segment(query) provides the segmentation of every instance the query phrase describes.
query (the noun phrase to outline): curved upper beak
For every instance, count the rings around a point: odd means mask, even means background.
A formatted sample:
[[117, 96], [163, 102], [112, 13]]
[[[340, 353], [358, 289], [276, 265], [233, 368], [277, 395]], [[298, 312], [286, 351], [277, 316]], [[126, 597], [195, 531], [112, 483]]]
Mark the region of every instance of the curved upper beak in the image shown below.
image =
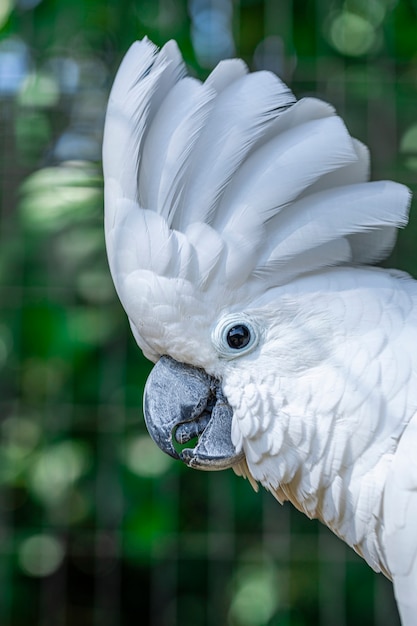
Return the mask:
[[[146, 425], [151, 436], [162, 450], [173, 457], [181, 460], [191, 467], [204, 470], [218, 470], [230, 467], [243, 458], [243, 452], [237, 452], [231, 440], [231, 427], [233, 412], [223, 394], [219, 381], [208, 375], [202, 370], [176, 361], [170, 357], [164, 356], [157, 362], [147, 380], [144, 395], [144, 413]], [[180, 445], [196, 437], [198, 441], [194, 448], [185, 448], [178, 454], [173, 444], [174, 438]]]

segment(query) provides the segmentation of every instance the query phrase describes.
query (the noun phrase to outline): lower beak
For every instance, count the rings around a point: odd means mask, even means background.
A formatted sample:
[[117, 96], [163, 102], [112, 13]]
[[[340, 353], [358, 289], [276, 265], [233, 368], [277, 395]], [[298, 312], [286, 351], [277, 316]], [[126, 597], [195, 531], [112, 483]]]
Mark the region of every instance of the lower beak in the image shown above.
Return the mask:
[[[236, 450], [231, 439], [231, 428], [233, 412], [223, 394], [219, 381], [208, 375], [202, 370], [176, 361], [170, 357], [163, 355], [155, 365], [146, 383], [144, 395], [144, 415], [147, 428], [152, 438], [162, 450], [174, 458], [179, 459], [191, 467], [203, 470], [219, 470], [228, 468], [241, 461], [244, 455]], [[198, 441], [194, 448], [185, 448], [179, 454], [172, 443], [174, 439], [181, 445], [196, 437]]]

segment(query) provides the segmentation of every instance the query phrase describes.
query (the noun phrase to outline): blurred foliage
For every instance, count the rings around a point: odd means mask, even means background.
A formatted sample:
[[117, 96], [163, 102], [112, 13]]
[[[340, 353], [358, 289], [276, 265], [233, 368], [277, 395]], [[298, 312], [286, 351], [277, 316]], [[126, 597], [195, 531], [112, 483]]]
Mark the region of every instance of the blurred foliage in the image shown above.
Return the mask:
[[[0, 354], [0, 469], [1, 499], [0, 622], [2, 626], [36, 624], [59, 626], [145, 624], [199, 626], [225, 624], [237, 626], [337, 624], [343, 626], [398, 624], [390, 587], [326, 531], [264, 493], [254, 494], [249, 485], [229, 472], [212, 475], [188, 471], [162, 455], [145, 434], [140, 406], [144, 382], [151, 367], [136, 348], [111, 282], [106, 262], [102, 222], [101, 140], [106, 98], [117, 64], [132, 41], [146, 35], [158, 44], [175, 37], [193, 74], [204, 78], [219, 57], [227, 53], [242, 55], [252, 68], [271, 68], [289, 82], [297, 95], [314, 94], [335, 104], [353, 134], [372, 147], [373, 178], [394, 178], [416, 190], [417, 152], [417, 0], [250, 0], [215, 2], [176, 0], [0, 0], [0, 131], [1, 141]], [[389, 263], [417, 274], [417, 216], [414, 210], [409, 228], [400, 234], [398, 246]]]

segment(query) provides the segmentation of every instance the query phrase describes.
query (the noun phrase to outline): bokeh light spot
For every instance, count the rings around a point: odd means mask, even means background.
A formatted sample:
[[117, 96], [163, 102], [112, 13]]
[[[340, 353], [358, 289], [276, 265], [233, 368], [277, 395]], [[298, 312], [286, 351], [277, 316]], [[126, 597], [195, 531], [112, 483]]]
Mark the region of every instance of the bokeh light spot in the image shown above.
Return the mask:
[[9, 416], [2, 422], [0, 430], [1, 439], [0, 452], [0, 484], [4, 484], [12, 485], [19, 481], [30, 462], [31, 455], [38, 443], [41, 435], [39, 426], [36, 422], [24, 417], [18, 416]]
[[81, 476], [89, 468], [90, 462], [89, 452], [86, 445], [76, 441], [67, 440], [52, 445], [39, 452], [39, 453], [33, 464], [32, 471], [29, 479], [32, 492], [47, 505], [52, 505], [66, 497], [68, 490]]
[[0, 94], [9, 96], [14, 95], [21, 85], [28, 72], [29, 66], [29, 59], [28, 46], [20, 39], [16, 37], [10, 37], [0, 42]]
[[329, 33], [330, 41], [335, 48], [342, 54], [349, 56], [360, 56], [369, 52], [372, 48], [376, 39], [376, 34], [374, 25], [363, 16], [347, 11], [343, 11], [334, 17], [330, 25]]
[[171, 459], [166, 455], [160, 451], [154, 443], [147, 435], [143, 435], [131, 439], [127, 442], [125, 452], [125, 463], [129, 470], [138, 475], [146, 477], [154, 477], [159, 476], [167, 471], [171, 464]]
[[21, 187], [22, 198], [20, 204], [20, 209], [23, 221], [27, 227], [43, 231], [49, 231], [58, 230], [81, 219], [84, 221], [102, 206], [102, 189], [97, 168], [86, 162], [69, 162], [57, 167], [46, 167], [29, 176]]
[[31, 451], [37, 444], [40, 438], [41, 433], [39, 424], [32, 420], [31, 419], [19, 416], [11, 416], [2, 421], [1, 428], [2, 439], [4, 443], [15, 445], [28, 451]]
[[75, 307], [70, 310], [68, 318], [68, 334], [74, 344], [87, 345], [99, 345], [105, 343], [112, 335], [117, 320], [109, 315], [105, 315], [103, 311], [100, 307], [95, 308], [81, 307]]
[[417, 153], [417, 122], [407, 129], [407, 130], [404, 134], [401, 140], [400, 147], [401, 152], [408, 153]]
[[18, 556], [21, 569], [30, 576], [41, 577], [47, 576], [56, 571], [63, 561], [64, 555], [64, 550], [61, 542], [51, 535], [45, 534], [36, 534], [28, 538], [21, 544]]
[[368, 0], [364, 3], [363, 0], [347, 0], [345, 4], [346, 9], [350, 12], [361, 16], [372, 23], [375, 27], [381, 25], [386, 15], [387, 9], [386, 2], [383, 0]]
[[60, 94], [58, 85], [54, 78], [45, 74], [37, 73], [32, 73], [26, 77], [21, 86], [21, 87], [18, 99], [20, 105], [31, 107], [51, 107], [56, 105]]
[[400, 151], [406, 156], [405, 163], [406, 167], [411, 170], [417, 171], [417, 123], [409, 127], [402, 137], [400, 145]]
[[230, 57], [235, 54], [235, 48], [231, 24], [233, 9], [232, 3], [228, 0], [209, 2], [206, 0], [191, 0], [189, 7], [192, 23], [191, 33], [194, 50], [199, 63], [203, 67], [211, 68], [222, 59]]
[[13, 8], [13, 1], [11, 0], [0, 0], [0, 28], [2, 28], [7, 21], [11, 12]]
[[268, 623], [271, 618], [278, 607], [279, 600], [278, 593], [278, 583], [275, 568], [270, 564], [262, 564], [242, 567], [238, 572], [236, 588], [232, 600], [230, 610], [230, 623], [234, 626], [260, 626]]

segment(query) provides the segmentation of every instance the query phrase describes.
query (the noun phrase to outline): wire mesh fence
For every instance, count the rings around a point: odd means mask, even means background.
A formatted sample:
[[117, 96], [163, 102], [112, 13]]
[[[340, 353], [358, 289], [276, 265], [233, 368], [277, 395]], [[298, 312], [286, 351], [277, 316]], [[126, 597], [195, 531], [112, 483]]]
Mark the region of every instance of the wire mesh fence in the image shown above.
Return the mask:
[[[267, 68], [280, 74], [298, 96], [315, 95], [334, 104], [352, 133], [371, 147], [374, 178], [392, 178], [415, 188], [417, 148], [417, 3], [412, 0], [335, 1], [267, 0], [135, 0], [80, 1], [17, 0], [0, 3], [0, 161], [1, 165], [0, 330], [0, 483], [0, 623], [4, 626], [122, 626], [134, 623], [152, 626], [276, 626], [394, 626], [399, 623], [390, 582], [375, 574], [328, 530], [262, 491], [255, 493], [249, 484], [229, 471], [212, 474], [191, 471], [164, 457], [149, 439], [142, 421], [141, 400], [145, 379], [151, 367], [137, 350], [109, 277], [102, 230], [101, 134], [107, 95], [116, 66], [132, 40], [148, 35], [159, 44], [176, 37], [191, 71], [202, 79], [223, 56], [242, 56], [253, 69]], [[401, 236], [391, 263], [417, 274], [415, 248], [416, 218]]]

